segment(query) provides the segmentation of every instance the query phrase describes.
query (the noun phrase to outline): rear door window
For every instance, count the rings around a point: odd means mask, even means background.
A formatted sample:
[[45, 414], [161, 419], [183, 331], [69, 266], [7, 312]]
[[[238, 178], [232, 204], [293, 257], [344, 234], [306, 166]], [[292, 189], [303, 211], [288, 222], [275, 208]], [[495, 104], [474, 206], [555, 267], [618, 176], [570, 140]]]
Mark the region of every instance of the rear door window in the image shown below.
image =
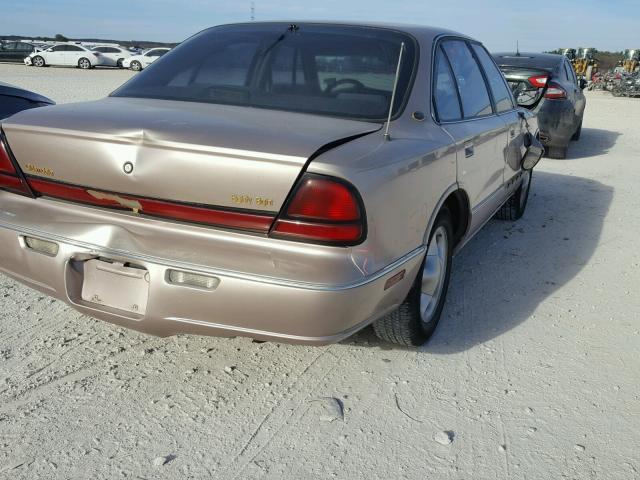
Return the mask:
[[514, 104], [512, 94], [506, 83], [502, 73], [497, 67], [488, 53], [480, 44], [472, 44], [472, 47], [484, 71], [491, 90], [496, 107], [498, 113], [508, 111], [514, 108]]
[[434, 80], [435, 84], [434, 95], [434, 103], [438, 120], [443, 122], [461, 120], [462, 116], [456, 84], [449, 64], [441, 48], [436, 49], [436, 55], [434, 71]]
[[577, 84], [577, 80], [574, 76], [573, 68], [567, 63], [569, 62], [564, 61], [564, 66], [567, 79], [570, 83], [574, 83]]
[[467, 119], [489, 115], [493, 113], [489, 93], [479, 66], [466, 43], [461, 40], [449, 40], [442, 43], [443, 48], [451, 65], [461, 97], [463, 114], [464, 118]]

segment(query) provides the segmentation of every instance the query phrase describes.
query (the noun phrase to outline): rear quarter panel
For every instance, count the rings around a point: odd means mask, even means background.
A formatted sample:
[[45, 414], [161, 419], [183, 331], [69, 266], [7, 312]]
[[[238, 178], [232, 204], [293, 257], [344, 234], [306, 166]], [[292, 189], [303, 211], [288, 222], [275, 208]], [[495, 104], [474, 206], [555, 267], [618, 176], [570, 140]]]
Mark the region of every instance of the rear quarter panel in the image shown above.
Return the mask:
[[337, 176], [347, 179], [359, 190], [365, 206], [367, 222], [367, 237], [364, 243], [352, 249], [353, 261], [364, 274], [374, 272], [426, 243], [429, 225], [445, 196], [456, 184], [456, 159], [455, 146], [448, 135], [437, 126], [427, 122], [419, 131], [422, 135], [403, 138], [397, 137], [390, 141], [385, 141], [380, 133], [372, 134], [333, 150], [319, 157], [310, 164], [308, 171], [316, 173]]

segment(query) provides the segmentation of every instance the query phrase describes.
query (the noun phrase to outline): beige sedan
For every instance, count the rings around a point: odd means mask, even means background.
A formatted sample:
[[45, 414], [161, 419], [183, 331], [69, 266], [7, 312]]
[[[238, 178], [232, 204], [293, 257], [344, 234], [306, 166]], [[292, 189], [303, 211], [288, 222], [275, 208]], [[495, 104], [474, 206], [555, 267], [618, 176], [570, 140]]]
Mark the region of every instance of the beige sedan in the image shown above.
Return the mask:
[[524, 214], [534, 166], [542, 152], [536, 139], [536, 118], [518, 109], [503, 77], [482, 44], [464, 35], [433, 28], [305, 23], [252, 23], [209, 28], [181, 44], [103, 100], [23, 111], [3, 122], [0, 155], [0, 271], [51, 296], [64, 300], [85, 314], [156, 335], [190, 333], [318, 344], [338, 341], [371, 324], [382, 339], [405, 345], [422, 345], [434, 331], [445, 303], [453, 255], [495, 214], [512, 221]]

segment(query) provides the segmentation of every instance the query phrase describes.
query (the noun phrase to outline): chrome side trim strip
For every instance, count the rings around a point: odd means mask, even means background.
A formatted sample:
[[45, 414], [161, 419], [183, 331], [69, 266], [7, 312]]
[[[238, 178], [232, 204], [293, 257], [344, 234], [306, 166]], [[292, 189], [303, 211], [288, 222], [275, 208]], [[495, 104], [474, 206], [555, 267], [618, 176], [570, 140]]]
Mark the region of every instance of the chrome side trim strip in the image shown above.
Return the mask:
[[99, 246], [53, 234], [32, 228], [19, 226], [6, 222], [0, 221], [0, 227], [13, 231], [21, 235], [29, 235], [43, 239], [74, 246], [88, 250], [94, 255], [112, 256], [152, 263], [170, 268], [175, 268], [209, 275], [236, 278], [242, 280], [309, 290], [326, 291], [342, 291], [359, 287], [374, 281], [386, 275], [407, 262], [424, 253], [426, 246], [421, 246], [406, 254], [385, 267], [354, 282], [343, 284], [321, 284], [295, 281], [273, 277], [251, 274], [229, 270], [221, 269], [183, 262], [111, 248]]

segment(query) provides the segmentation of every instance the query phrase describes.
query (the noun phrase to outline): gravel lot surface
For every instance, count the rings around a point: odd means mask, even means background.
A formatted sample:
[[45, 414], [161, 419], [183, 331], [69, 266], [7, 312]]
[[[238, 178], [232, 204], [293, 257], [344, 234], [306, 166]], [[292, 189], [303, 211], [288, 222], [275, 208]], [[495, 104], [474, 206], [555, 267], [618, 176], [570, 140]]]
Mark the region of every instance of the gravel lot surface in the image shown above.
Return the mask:
[[[327, 347], [309, 347], [190, 336], [155, 338], [96, 321], [0, 275], [0, 479], [53, 478], [380, 479], [640, 479], [640, 293], [640, 196], [640, 101], [589, 92], [582, 139], [571, 147], [568, 160], [543, 159], [536, 171], [528, 212], [516, 223], [492, 221], [455, 260], [450, 296], [434, 339], [416, 352], [379, 343], [368, 330], [345, 342]], [[94, 99], [105, 95], [132, 74], [128, 72], [50, 68], [40, 69], [2, 65], [0, 80], [39, 91], [59, 102]]]

